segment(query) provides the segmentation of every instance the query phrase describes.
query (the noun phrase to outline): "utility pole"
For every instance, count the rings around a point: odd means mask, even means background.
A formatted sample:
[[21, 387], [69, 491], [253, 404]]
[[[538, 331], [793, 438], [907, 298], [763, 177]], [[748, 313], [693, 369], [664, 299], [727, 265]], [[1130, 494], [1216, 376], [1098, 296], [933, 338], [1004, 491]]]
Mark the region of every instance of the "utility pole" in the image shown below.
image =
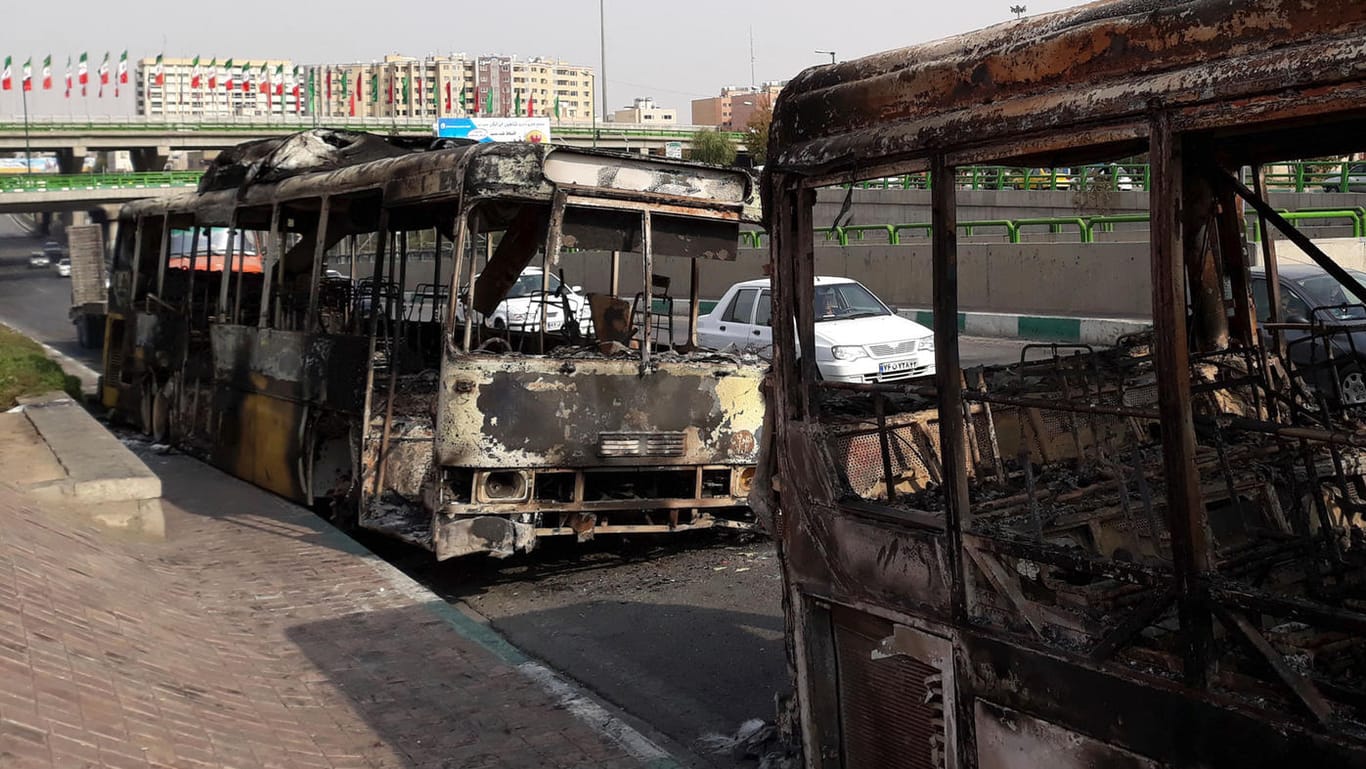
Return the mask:
[[30, 175], [33, 173], [32, 164], [32, 156], [29, 123], [29, 117], [27, 105], [27, 95], [28, 89], [21, 84], [21, 91], [23, 103], [24, 125], [26, 173]]
[[818, 50], [813, 51], [817, 54], [826, 55], [830, 55], [830, 62], [832, 65], [836, 63], [836, 52], [832, 50]]
[[749, 33], [750, 54], [751, 74], [751, 90], [757, 90], [757, 79], [755, 75], [755, 65], [756, 59], [754, 51], [754, 39], [752, 26], [749, 26]]
[[1011, 5], [1009, 11], [1015, 15], [1018, 21], [1026, 11], [1027, 9], [1025, 5]]
[[[599, 0], [600, 12], [600, 68], [603, 121], [607, 120], [607, 107], [608, 103], [606, 69], [605, 14], [605, 0]], [[594, 121], [594, 148], [597, 144], [598, 132], [596, 126], [596, 115]]]

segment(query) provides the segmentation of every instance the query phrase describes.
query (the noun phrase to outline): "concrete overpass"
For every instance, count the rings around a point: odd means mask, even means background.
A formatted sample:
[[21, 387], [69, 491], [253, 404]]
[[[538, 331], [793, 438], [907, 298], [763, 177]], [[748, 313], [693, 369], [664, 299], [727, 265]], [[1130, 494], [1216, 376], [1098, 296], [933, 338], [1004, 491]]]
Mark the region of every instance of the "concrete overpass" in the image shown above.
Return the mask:
[[[272, 137], [321, 126], [409, 136], [433, 136], [433, 120], [331, 119], [316, 122], [307, 115], [298, 119], [283, 118], [270, 121], [228, 121], [189, 123], [137, 118], [96, 118], [85, 122], [68, 118], [29, 118], [26, 137], [25, 125], [11, 116], [0, 122], [0, 152], [23, 152], [28, 147], [35, 152], [56, 152], [64, 173], [78, 173], [81, 160], [90, 153], [130, 150], [136, 171], [161, 171], [171, 152], [220, 150], [243, 142]], [[583, 147], [594, 146], [613, 150], [662, 152], [669, 142], [679, 142], [688, 148], [696, 132], [707, 127], [687, 126], [660, 127], [634, 124], [601, 123], [597, 124], [551, 124], [553, 142]], [[743, 148], [743, 134], [731, 134]]]

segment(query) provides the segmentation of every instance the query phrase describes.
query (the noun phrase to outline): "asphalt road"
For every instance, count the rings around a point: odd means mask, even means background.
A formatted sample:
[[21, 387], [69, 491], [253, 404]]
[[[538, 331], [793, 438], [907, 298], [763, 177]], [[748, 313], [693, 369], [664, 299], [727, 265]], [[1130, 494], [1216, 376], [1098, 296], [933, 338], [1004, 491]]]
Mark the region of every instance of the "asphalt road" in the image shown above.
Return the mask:
[[[654, 733], [694, 754], [688, 762], [699, 767], [731, 767], [735, 762], [726, 755], [706, 755], [698, 740], [709, 734], [734, 732], [747, 718], [773, 719], [775, 693], [788, 687], [784, 659], [780, 576], [771, 543], [753, 534], [705, 533], [673, 538], [609, 538], [584, 546], [553, 542], [532, 555], [505, 560], [475, 559], [436, 564], [425, 551], [414, 551], [380, 538], [366, 537], [366, 544], [452, 601], [461, 601], [484, 616], [514, 644], [577, 681]], [[0, 320], [95, 368], [99, 352], [80, 349], [67, 316], [70, 283], [51, 270], [28, 269], [27, 257], [42, 241], [14, 236], [11, 220], [0, 216]], [[962, 347], [964, 366], [1018, 360], [1021, 343], [1009, 340], [966, 339]]]

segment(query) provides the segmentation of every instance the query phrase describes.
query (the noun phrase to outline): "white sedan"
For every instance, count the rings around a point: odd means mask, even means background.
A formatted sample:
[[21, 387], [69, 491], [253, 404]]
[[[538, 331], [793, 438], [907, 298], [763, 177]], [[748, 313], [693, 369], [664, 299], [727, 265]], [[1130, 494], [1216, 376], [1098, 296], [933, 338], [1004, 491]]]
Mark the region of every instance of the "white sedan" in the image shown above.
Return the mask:
[[[929, 374], [935, 371], [933, 332], [926, 327], [896, 314], [859, 282], [841, 277], [816, 277], [814, 291], [816, 360], [819, 372], [824, 380], [851, 382], [888, 382]], [[701, 345], [717, 349], [729, 347], [751, 349], [768, 358], [772, 345], [771, 321], [772, 305], [769, 278], [741, 282], [731, 287], [709, 314], [698, 318], [698, 338]]]
[[[570, 313], [578, 320], [580, 333], [587, 335], [592, 332], [591, 312], [579, 286], [564, 286], [555, 274], [549, 274], [549, 294], [542, 294], [543, 274], [540, 268], [526, 268], [504, 298], [488, 316], [476, 315], [476, 320], [488, 327], [500, 331], [525, 332], [535, 333], [540, 330], [542, 308], [544, 304], [546, 332], [556, 332], [564, 329], [566, 304]], [[456, 318], [461, 323], [465, 321], [466, 297], [462, 295], [457, 303]]]

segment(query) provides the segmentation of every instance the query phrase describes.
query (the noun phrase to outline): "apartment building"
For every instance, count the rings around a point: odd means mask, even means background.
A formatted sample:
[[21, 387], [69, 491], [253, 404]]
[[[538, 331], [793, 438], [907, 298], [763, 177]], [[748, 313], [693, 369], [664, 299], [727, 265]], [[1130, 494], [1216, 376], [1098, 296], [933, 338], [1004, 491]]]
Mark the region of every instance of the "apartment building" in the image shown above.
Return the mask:
[[742, 131], [756, 110], [771, 109], [786, 81], [771, 81], [757, 87], [744, 87], [728, 86], [722, 88], [719, 96], [693, 100], [691, 104], [692, 124], [700, 126], [715, 126], [724, 130]]
[[633, 100], [633, 106], [614, 111], [611, 120], [620, 123], [626, 123], [660, 125], [677, 125], [677, 111], [672, 108], [658, 107], [650, 97], [640, 97]]
[[[308, 114], [305, 72], [288, 59], [212, 59], [200, 58], [143, 58], [136, 63], [134, 74], [137, 114], [148, 118], [195, 121]], [[91, 79], [96, 80], [96, 73], [92, 72]]]

